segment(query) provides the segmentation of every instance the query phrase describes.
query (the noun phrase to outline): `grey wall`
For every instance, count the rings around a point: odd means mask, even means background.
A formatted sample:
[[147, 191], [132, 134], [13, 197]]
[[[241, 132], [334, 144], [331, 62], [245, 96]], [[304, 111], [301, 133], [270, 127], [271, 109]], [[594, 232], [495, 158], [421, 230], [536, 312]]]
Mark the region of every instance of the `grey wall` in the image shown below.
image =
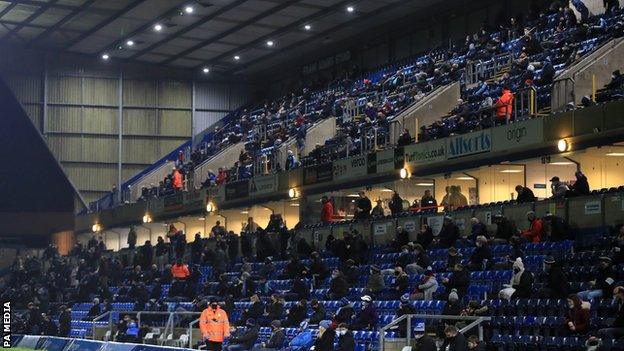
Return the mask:
[[[93, 201], [108, 192], [112, 186], [133, 176], [189, 139], [193, 132], [198, 133], [247, 101], [251, 97], [252, 86], [238, 79], [236, 84], [227, 80], [211, 81], [193, 76], [192, 72], [159, 67], [147, 67], [143, 65], [118, 65], [112, 62], [103, 62], [93, 58], [44, 54], [19, 50], [4, 50], [0, 63], [0, 72], [24, 107], [69, 177], [87, 201]], [[195, 87], [195, 104], [193, 104], [193, 87]], [[121, 141], [121, 154], [118, 148]]]

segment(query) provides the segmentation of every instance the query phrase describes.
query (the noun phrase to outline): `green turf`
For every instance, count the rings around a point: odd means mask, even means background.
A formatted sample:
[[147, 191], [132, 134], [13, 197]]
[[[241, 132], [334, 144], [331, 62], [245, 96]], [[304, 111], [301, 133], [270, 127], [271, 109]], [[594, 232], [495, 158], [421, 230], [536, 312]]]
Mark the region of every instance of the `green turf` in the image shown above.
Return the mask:
[[12, 348], [9, 350], [14, 351], [31, 351], [34, 349], [20, 348]]

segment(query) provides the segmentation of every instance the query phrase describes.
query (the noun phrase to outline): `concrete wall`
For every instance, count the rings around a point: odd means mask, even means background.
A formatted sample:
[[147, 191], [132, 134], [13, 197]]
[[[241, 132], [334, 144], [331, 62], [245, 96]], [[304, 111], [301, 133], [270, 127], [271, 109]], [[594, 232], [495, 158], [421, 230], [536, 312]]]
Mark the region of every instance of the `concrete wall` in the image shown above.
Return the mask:
[[219, 167], [228, 168], [232, 167], [236, 161], [238, 161], [240, 153], [244, 148], [245, 142], [240, 142], [236, 144], [228, 147], [207, 161], [196, 167], [194, 177], [194, 186], [198, 189], [206, 178], [210, 169], [216, 174]]
[[[562, 80], [570, 77], [574, 82], [574, 101], [577, 105], [585, 95], [591, 96], [592, 92], [592, 77], [595, 77], [595, 85], [596, 89], [600, 89], [610, 82], [612, 72], [624, 67], [624, 39], [619, 38], [612, 40], [579, 62], [562, 73], [557, 79]], [[561, 90], [565, 87], [556, 84], [553, 89], [553, 96], [563, 96], [567, 95]], [[571, 101], [560, 100], [559, 106], [563, 106]], [[552, 106], [555, 110], [558, 106]]]
[[457, 105], [457, 101], [460, 97], [460, 85], [458, 81], [449, 85], [439, 88], [435, 91], [427, 96], [422, 100], [416, 103], [393, 119], [398, 120], [404, 128], [409, 130], [411, 136], [417, 136], [418, 130], [422, 125], [429, 125], [438, 120], [443, 116], [447, 114]]
[[[336, 117], [330, 117], [315, 124], [307, 131], [305, 143], [304, 151], [302, 156], [308, 155], [314, 148], [317, 143], [323, 145], [327, 139], [333, 138], [336, 134]], [[296, 156], [297, 152], [296, 139], [292, 138], [280, 147], [278, 156], [279, 160], [277, 161], [284, 167], [287, 155], [287, 150], [292, 150]]]

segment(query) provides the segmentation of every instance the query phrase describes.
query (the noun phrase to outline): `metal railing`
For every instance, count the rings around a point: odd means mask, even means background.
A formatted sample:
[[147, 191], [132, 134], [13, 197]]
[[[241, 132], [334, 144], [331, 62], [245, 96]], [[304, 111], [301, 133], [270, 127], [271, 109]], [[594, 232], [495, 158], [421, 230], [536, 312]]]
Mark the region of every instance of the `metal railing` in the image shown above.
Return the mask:
[[566, 110], [569, 102], [576, 103], [575, 98], [575, 81], [571, 78], [568, 77], [555, 80], [552, 85], [551, 98], [551, 108], [552, 112], [560, 112]]
[[466, 73], [465, 75], [466, 85], [470, 85], [475, 84], [481, 80], [489, 79], [507, 67], [511, 65], [513, 58], [510, 53], [505, 53], [496, 56], [489, 60], [485, 61], [471, 61], [466, 64]]
[[443, 320], [466, 321], [472, 321], [464, 327], [460, 329], [460, 333], [464, 333], [476, 327], [477, 327], [479, 340], [483, 340], [483, 327], [482, 323], [491, 320], [491, 317], [463, 316], [437, 315], [421, 314], [410, 314], [408, 315], [404, 315], [394, 320], [390, 323], [380, 329], [379, 336], [379, 346], [378, 350], [384, 351], [386, 337], [385, 332], [398, 326], [398, 324], [404, 321], [406, 321], [405, 346], [411, 346], [412, 332], [412, 319], [431, 320]]

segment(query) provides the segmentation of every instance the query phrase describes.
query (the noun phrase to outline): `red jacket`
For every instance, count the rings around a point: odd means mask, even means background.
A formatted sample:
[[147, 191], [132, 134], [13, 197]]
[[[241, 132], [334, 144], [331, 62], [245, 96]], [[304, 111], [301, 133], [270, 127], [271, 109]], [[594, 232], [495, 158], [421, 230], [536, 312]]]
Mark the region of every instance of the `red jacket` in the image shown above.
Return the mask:
[[505, 119], [509, 118], [510, 120], [513, 110], [513, 98], [514, 100], [513, 93], [507, 89], [503, 89], [502, 95], [497, 101], [495, 105], [497, 109], [496, 114], [497, 119]]
[[187, 265], [183, 264], [179, 266], [175, 264], [171, 267], [171, 271], [173, 278], [181, 280], [185, 280], [190, 276], [190, 272]]
[[182, 189], [183, 187], [183, 178], [181, 173], [179, 170], [175, 170], [173, 174], [173, 187], [176, 189]]
[[332, 201], [328, 201], [323, 204], [323, 206], [321, 212], [321, 222], [331, 222], [333, 219], [333, 214], [334, 210], [333, 209], [333, 204], [330, 202]]
[[521, 235], [530, 239], [532, 243], [539, 243], [541, 240], [542, 233], [543, 227], [543, 223], [541, 219], [537, 218], [535, 218], [531, 223], [530, 227], [529, 229], [522, 232]]

